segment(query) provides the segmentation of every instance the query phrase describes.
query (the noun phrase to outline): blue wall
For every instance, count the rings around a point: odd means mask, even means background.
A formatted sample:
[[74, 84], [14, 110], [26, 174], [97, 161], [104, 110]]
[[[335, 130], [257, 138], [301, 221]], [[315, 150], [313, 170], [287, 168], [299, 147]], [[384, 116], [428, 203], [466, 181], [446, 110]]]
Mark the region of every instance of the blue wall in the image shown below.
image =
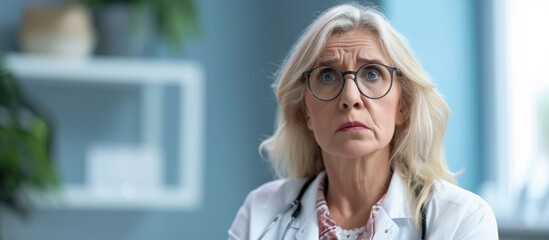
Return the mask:
[[483, 162], [482, 132], [481, 97], [483, 82], [480, 76], [479, 58], [481, 53], [478, 48], [479, 43], [476, 0], [449, 0], [445, 1], [429, 0], [404, 1], [400, 0], [384, 0], [383, 4], [389, 19], [391, 20], [396, 29], [406, 36], [417, 57], [430, 75], [452, 110], [445, 141], [445, 149], [448, 163], [451, 170], [456, 171], [464, 170], [463, 174], [459, 175], [457, 179], [460, 186], [476, 192], [480, 184]]

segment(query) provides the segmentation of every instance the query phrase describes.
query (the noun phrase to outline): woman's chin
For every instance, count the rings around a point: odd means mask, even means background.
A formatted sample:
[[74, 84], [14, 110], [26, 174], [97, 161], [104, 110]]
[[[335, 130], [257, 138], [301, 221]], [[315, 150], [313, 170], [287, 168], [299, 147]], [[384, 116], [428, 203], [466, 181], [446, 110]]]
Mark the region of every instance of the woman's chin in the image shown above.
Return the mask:
[[366, 158], [377, 152], [381, 150], [381, 149], [373, 147], [372, 145], [366, 144], [347, 144], [344, 146], [340, 147], [337, 149], [332, 149], [334, 150], [327, 154], [329, 154], [336, 158], [349, 159], [361, 159]]

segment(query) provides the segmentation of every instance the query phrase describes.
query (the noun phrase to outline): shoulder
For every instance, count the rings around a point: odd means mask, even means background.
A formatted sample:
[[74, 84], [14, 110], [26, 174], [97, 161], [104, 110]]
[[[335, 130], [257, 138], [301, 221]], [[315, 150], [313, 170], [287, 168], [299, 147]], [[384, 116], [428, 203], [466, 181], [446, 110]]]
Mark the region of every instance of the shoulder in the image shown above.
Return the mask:
[[245, 202], [240, 208], [228, 232], [229, 236], [229, 239], [248, 239], [252, 236], [258, 236], [261, 230], [256, 227], [260, 226], [266, 226], [273, 216], [274, 216], [286, 205], [293, 201], [298, 191], [306, 180], [304, 179], [292, 179], [286, 178], [268, 182], [251, 191], [246, 198]]
[[243, 206], [245, 206], [257, 208], [266, 205], [270, 208], [276, 208], [276, 205], [280, 203], [281, 205], [286, 204], [292, 201], [295, 197], [300, 188], [306, 180], [304, 179], [300, 179], [284, 178], [282, 179], [274, 180], [263, 184], [250, 192], [247, 196]]
[[275, 200], [288, 200], [286, 202], [293, 200], [297, 191], [299, 191], [300, 188], [307, 179], [297, 179], [285, 178], [268, 182], [251, 191], [247, 198], [247, 201], [260, 202], [271, 202]]
[[455, 212], [466, 214], [474, 212], [486, 214], [493, 214], [491, 207], [478, 195], [460, 187], [451, 183], [444, 181], [437, 181], [435, 184], [433, 195], [431, 200], [433, 204], [437, 204], [440, 208], [451, 209]]
[[457, 207], [463, 207], [469, 204], [482, 204], [484, 201], [477, 195], [454, 184], [441, 180], [435, 182], [432, 200], [441, 204], [447, 205], [449, 208], [450, 206]]
[[438, 181], [435, 185], [434, 191], [431, 199], [427, 207], [427, 219], [431, 218], [431, 225], [440, 229], [444, 229], [445, 233], [453, 233], [452, 238], [465, 239], [497, 239], [497, 223], [493, 212], [490, 206], [479, 196], [471, 192], [445, 181]]

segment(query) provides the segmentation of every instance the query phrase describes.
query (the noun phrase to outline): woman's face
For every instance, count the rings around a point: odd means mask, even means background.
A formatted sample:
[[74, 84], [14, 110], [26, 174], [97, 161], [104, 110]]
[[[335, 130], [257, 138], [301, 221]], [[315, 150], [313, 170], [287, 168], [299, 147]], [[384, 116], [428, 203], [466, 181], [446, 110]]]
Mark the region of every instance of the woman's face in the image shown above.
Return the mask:
[[[345, 85], [340, 95], [332, 101], [319, 101], [307, 88], [305, 95], [305, 109], [308, 127], [314, 134], [316, 140], [322, 150], [324, 158], [357, 158], [389, 154], [389, 144], [393, 136], [396, 125], [401, 124], [403, 118], [399, 106], [399, 86], [395, 76], [393, 76], [393, 85], [388, 94], [379, 99], [370, 99], [362, 95], [353, 80], [354, 76], [350, 73], [344, 76]], [[347, 71], [356, 71], [365, 64], [378, 62], [390, 66], [391, 64], [384, 53], [376, 36], [368, 31], [356, 29], [341, 34], [337, 34], [330, 38], [317, 62], [316, 66], [331, 66], [342, 72]]]

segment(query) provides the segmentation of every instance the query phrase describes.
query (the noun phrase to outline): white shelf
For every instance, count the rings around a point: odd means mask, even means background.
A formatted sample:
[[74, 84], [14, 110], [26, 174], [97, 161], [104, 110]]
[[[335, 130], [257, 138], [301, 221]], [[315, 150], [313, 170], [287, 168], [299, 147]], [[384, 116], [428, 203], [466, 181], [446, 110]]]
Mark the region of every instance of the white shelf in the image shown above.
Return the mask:
[[102, 210], [106, 209], [117, 210], [129, 210], [144, 209], [165, 210], [182, 209], [187, 210], [195, 208], [199, 206], [199, 197], [191, 197], [197, 195], [197, 192], [191, 192], [192, 189], [178, 188], [165, 188], [152, 190], [144, 194], [133, 197], [125, 197], [121, 195], [116, 196], [104, 197], [100, 196], [93, 188], [76, 185], [65, 185], [61, 192], [50, 192], [46, 193], [32, 192], [32, 206], [43, 209], [79, 209]]
[[40, 81], [44, 82], [53, 81], [82, 82], [102, 84], [129, 84], [142, 86], [143, 108], [141, 131], [144, 145], [161, 146], [160, 126], [162, 113], [161, 87], [165, 85], [175, 85], [180, 87], [179, 110], [180, 121], [179, 134], [179, 149], [185, 149], [179, 156], [179, 181], [176, 188], [161, 187], [127, 197], [122, 194], [114, 196], [101, 196], [91, 185], [63, 185], [59, 191], [47, 193], [33, 193], [35, 206], [42, 208], [110, 209], [195, 209], [199, 207], [202, 197], [203, 126], [204, 92], [204, 72], [200, 64], [190, 61], [153, 60], [98, 57], [86, 59], [56, 58], [52, 57], [18, 54], [7, 54], [6, 59], [6, 65], [14, 74], [17, 78], [23, 81]]

